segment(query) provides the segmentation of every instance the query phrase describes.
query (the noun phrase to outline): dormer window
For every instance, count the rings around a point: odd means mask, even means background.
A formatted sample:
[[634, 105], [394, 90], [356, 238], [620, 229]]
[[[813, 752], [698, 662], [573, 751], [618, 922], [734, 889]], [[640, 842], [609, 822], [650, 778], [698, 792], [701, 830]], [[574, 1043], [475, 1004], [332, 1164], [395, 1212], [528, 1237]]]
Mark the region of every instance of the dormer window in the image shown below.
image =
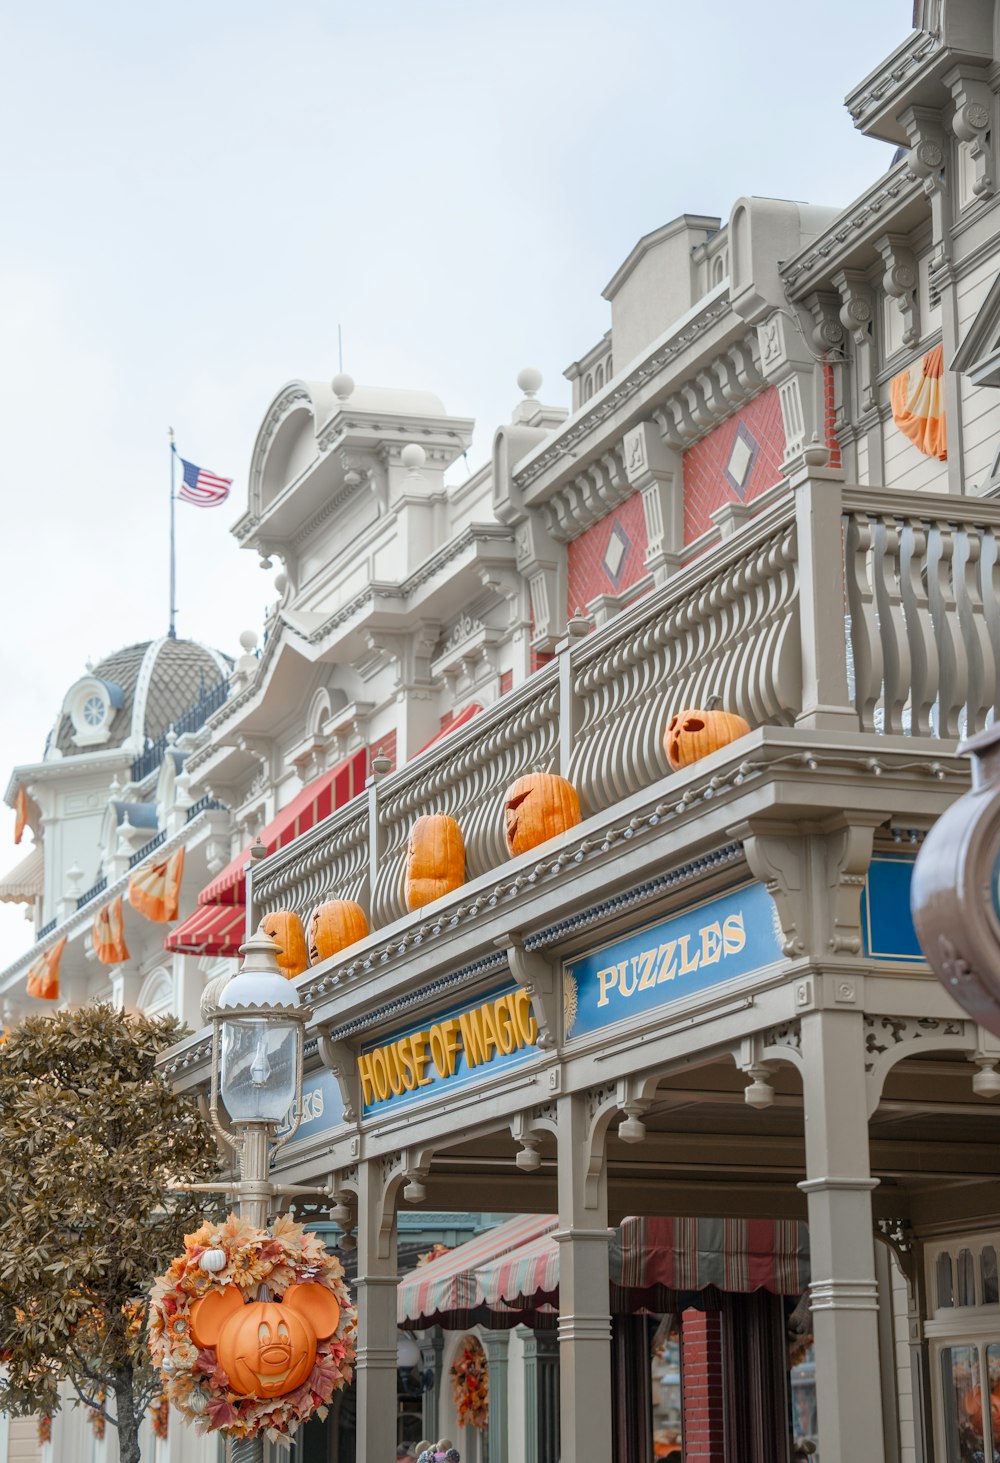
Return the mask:
[[111, 726], [117, 709], [124, 703], [123, 689], [115, 683], [88, 674], [71, 689], [64, 704], [64, 711], [72, 723], [74, 744], [79, 747], [96, 746], [106, 743], [109, 739]]

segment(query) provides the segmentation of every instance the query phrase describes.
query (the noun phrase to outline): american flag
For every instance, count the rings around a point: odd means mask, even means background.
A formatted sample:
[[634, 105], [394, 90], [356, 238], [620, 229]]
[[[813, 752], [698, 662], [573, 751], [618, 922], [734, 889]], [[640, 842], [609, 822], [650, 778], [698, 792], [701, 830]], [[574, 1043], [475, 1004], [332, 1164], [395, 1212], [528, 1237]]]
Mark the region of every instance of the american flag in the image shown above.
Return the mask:
[[225, 501], [232, 485], [232, 479], [226, 479], [180, 458], [183, 471], [183, 479], [177, 494], [179, 499], [203, 507], [217, 506]]

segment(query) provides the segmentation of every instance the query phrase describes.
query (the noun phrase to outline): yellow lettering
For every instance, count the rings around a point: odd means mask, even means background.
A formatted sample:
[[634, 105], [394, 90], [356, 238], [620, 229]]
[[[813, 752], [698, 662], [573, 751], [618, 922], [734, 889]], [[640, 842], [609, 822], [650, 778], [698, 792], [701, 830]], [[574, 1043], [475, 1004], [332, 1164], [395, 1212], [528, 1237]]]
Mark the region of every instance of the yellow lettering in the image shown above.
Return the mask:
[[372, 1077], [377, 1097], [381, 1102], [388, 1099], [390, 1090], [384, 1052], [380, 1047], [370, 1054]]
[[608, 989], [618, 984], [619, 966], [613, 965], [597, 972], [597, 976], [600, 986], [600, 996], [597, 1007], [602, 1007], [609, 1004]]
[[725, 956], [735, 954], [744, 949], [746, 942], [743, 912], [727, 916], [724, 921], [722, 930]]
[[667, 941], [657, 950], [657, 962], [658, 966], [657, 983], [672, 980], [676, 974], [674, 955], [677, 945], [677, 941]]
[[632, 979], [630, 985], [627, 979], [628, 961], [621, 962], [618, 967], [618, 986], [621, 993], [624, 997], [629, 998], [634, 994], [638, 983], [637, 963], [634, 957], [631, 962], [632, 970]]
[[398, 1047], [395, 1042], [381, 1050], [385, 1063], [389, 1084], [393, 1094], [397, 1096], [401, 1095], [404, 1090], [403, 1078], [401, 1073]]
[[688, 946], [691, 937], [688, 933], [679, 937], [678, 943], [681, 947], [681, 961], [679, 973], [682, 976], [697, 970], [700, 963], [700, 953], [696, 953], [693, 960], [689, 957]]
[[370, 1106], [375, 1101], [375, 1093], [371, 1069], [370, 1056], [362, 1054], [358, 1056], [357, 1065], [358, 1076], [362, 1086], [363, 1101]]
[[428, 1042], [428, 1033], [419, 1032], [413, 1034], [410, 1038], [410, 1048], [416, 1084], [418, 1087], [432, 1084], [432, 1079], [423, 1077], [423, 1070], [428, 1060], [427, 1046]]
[[644, 990], [652, 988], [655, 984], [655, 973], [654, 973], [656, 954], [655, 947], [642, 952], [638, 958], [642, 967], [642, 974], [639, 981], [638, 990]]
[[490, 1004], [479, 1008], [479, 1014], [483, 1031], [483, 1037], [485, 1060], [491, 1060], [494, 1052], [499, 1050], [499, 1042], [496, 1028], [494, 1010]]
[[468, 1064], [471, 1069], [489, 1059], [485, 1046], [482, 1022], [482, 1008], [477, 1008], [472, 1011], [461, 1013], [458, 1019], [464, 1048]]
[[514, 994], [512, 998], [514, 1017], [520, 1039], [520, 1044], [529, 1046], [535, 1043], [537, 1036], [537, 1024], [531, 1009], [530, 998], [525, 988], [520, 988]]
[[414, 1072], [410, 1042], [410, 1038], [406, 1037], [400, 1040], [397, 1044], [401, 1074], [404, 1086], [408, 1090], [413, 1091], [416, 1085], [416, 1077]]
[[517, 1043], [517, 1038], [510, 1011], [510, 1004], [507, 996], [501, 996], [494, 1004], [494, 1022], [497, 1035], [498, 1050], [504, 1054], [512, 1053]]
[[457, 1062], [457, 1055], [459, 1048], [459, 1024], [453, 1017], [441, 1023], [445, 1050], [446, 1066], [446, 1075], [450, 1077], [454, 1074]]
[[723, 955], [723, 943], [722, 930], [717, 921], [702, 928], [700, 932], [702, 945], [701, 952], [701, 965], [707, 965], [717, 963]]

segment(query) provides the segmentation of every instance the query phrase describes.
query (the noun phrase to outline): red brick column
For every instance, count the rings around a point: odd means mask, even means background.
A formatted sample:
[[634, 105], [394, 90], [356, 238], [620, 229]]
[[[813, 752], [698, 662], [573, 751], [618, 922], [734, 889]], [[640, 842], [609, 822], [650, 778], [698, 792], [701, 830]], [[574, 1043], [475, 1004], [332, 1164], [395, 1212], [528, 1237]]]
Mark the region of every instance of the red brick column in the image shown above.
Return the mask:
[[684, 1463], [725, 1463], [724, 1442], [724, 1407], [721, 1316], [719, 1312], [690, 1309], [683, 1312], [681, 1329]]

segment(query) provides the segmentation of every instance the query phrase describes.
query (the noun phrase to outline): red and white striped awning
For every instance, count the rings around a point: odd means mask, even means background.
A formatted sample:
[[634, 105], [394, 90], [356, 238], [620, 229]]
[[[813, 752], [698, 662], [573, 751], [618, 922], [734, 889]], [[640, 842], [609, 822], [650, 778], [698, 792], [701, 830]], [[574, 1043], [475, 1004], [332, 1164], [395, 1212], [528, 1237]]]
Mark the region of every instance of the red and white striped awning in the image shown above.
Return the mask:
[[519, 1249], [555, 1229], [558, 1220], [552, 1215], [522, 1215], [511, 1219], [410, 1273], [399, 1285], [397, 1291], [397, 1315], [400, 1326], [422, 1328], [435, 1324], [460, 1328], [485, 1318], [478, 1282], [478, 1268], [493, 1259]]
[[[626, 1218], [612, 1236], [610, 1253], [611, 1311], [616, 1314], [673, 1309], [679, 1297], [693, 1297], [706, 1290], [746, 1293], [762, 1289], [776, 1294], [800, 1296], [810, 1281], [807, 1225], [796, 1221], [689, 1219], [656, 1216]], [[516, 1220], [455, 1250], [431, 1267], [461, 1278], [458, 1287], [436, 1286], [422, 1300], [434, 1306], [434, 1322], [456, 1328], [484, 1318], [494, 1325], [514, 1324], [528, 1313], [549, 1313], [558, 1306], [560, 1246], [555, 1237], [557, 1217], [533, 1216], [534, 1233], [517, 1246], [509, 1242], [516, 1232]], [[400, 1286], [400, 1322], [425, 1326], [432, 1321], [411, 1319], [417, 1312], [411, 1301], [404, 1319], [403, 1287], [412, 1288], [426, 1272], [418, 1271]]]
[[167, 950], [193, 955], [222, 956], [235, 956], [244, 940], [246, 913], [244, 904], [235, 904], [198, 906], [193, 913], [172, 931], [164, 943]]

